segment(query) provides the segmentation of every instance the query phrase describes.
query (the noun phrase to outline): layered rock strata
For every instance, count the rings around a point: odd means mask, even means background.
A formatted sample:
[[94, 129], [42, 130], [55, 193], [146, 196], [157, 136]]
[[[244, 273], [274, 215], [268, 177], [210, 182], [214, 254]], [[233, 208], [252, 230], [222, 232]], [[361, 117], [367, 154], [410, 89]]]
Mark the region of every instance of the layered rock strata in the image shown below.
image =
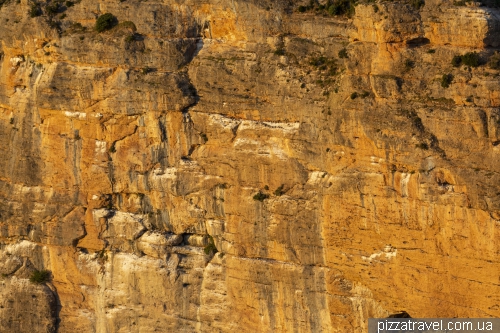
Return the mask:
[[[368, 317], [384, 317], [404, 310], [414, 317], [496, 317], [500, 315], [499, 243], [500, 237], [500, 71], [485, 65], [452, 67], [452, 57], [476, 51], [484, 62], [495, 57], [500, 31], [500, 11], [484, 6], [456, 6], [453, 1], [427, 0], [421, 8], [399, 0], [356, 5], [353, 17], [327, 15], [319, 9], [298, 10], [306, 2], [253, 0], [153, 1], [88, 1], [37, 4], [25, 0], [4, 3], [0, 10], [0, 274], [0, 332], [365, 332]], [[119, 25], [100, 34], [93, 29], [98, 16], [108, 12], [116, 16]], [[38, 284], [28, 281], [35, 271], [50, 270], [50, 280]]]

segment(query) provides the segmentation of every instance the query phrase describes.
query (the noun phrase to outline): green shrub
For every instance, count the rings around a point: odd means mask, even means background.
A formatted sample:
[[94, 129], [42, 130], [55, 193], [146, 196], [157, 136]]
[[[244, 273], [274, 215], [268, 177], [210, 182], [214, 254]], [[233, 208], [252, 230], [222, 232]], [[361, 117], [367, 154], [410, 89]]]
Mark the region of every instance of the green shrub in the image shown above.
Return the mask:
[[437, 51], [434, 49], [430, 49], [426, 52], [429, 54], [433, 54]]
[[480, 64], [480, 58], [478, 53], [474, 52], [469, 52], [461, 56], [461, 60], [464, 65], [472, 67], [478, 67]]
[[336, 15], [345, 15], [349, 17], [353, 16], [355, 12], [355, 6], [354, 8], [355, 0], [335, 0], [332, 5], [331, 4], [328, 8], [328, 13], [333, 16]]
[[67, 33], [75, 33], [84, 32], [86, 29], [81, 23], [77, 22], [73, 22], [69, 27], [67, 30]]
[[444, 88], [448, 88], [452, 82], [453, 78], [454, 77], [450, 74], [443, 74], [442, 78], [441, 79], [441, 86]]
[[117, 20], [115, 16], [110, 13], [106, 13], [98, 17], [96, 23], [95, 28], [97, 32], [102, 32], [110, 29], [116, 25], [117, 24]]
[[285, 193], [284, 189], [284, 185], [283, 184], [275, 190], [274, 193], [276, 196], [280, 196], [284, 194]]
[[37, 270], [33, 272], [29, 279], [30, 281], [31, 282], [37, 284], [41, 284], [49, 281], [50, 277], [50, 272], [47, 270]]
[[425, 4], [424, 0], [411, 0], [411, 2], [410, 3], [412, 7], [416, 9], [420, 9]]
[[452, 60], [452, 64], [454, 67], [458, 67], [462, 64], [472, 67], [478, 67], [480, 64], [480, 58], [478, 53], [474, 52], [469, 52], [465, 54], [460, 56], [459, 55], [455, 55]]
[[348, 58], [348, 54], [346, 49], [344, 48], [342, 49], [338, 52], [338, 57], [341, 58]]
[[30, 7], [29, 14], [31, 18], [33, 18], [41, 15], [42, 13], [42, 12], [38, 3], [32, 3]]
[[45, 8], [46, 13], [50, 16], [54, 16], [56, 14], [60, 11], [60, 6], [58, 2], [54, 2], [49, 5], [48, 4]]
[[257, 201], [262, 201], [260, 202], [264, 201], [264, 200], [269, 198], [269, 195], [261, 192], [260, 190], [258, 193], [253, 196], [253, 199]]
[[363, 91], [360, 96], [361, 98], [365, 98], [369, 96], [370, 94], [369, 92], [365, 91]]
[[209, 235], [208, 238], [208, 243], [204, 248], [204, 253], [207, 255], [212, 255], [217, 253], [218, 251], [216, 247], [212, 236]]
[[299, 12], [303, 13], [307, 11], [307, 7], [305, 6], [299, 6], [298, 9]]
[[74, 2], [70, 1], [66, 1], [65, 4], [67, 8], [74, 6]]
[[358, 97], [358, 93], [357, 92], [353, 92], [350, 96], [351, 99], [353, 100], [357, 98]]
[[452, 59], [452, 61], [451, 62], [453, 67], [459, 67], [461, 65], [462, 61], [462, 60], [461, 56], [455, 55]]

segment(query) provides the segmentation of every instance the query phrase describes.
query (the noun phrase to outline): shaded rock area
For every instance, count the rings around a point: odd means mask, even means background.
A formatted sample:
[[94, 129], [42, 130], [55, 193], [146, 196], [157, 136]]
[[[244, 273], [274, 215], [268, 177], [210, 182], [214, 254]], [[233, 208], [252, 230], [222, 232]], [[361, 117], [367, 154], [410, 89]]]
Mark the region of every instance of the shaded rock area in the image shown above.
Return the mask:
[[[366, 332], [369, 317], [500, 317], [500, 65], [500, 11], [488, 4], [450, 1], [359, 1], [353, 11], [331, 16], [330, 1], [205, 0], [201, 1], [0, 1], [0, 282], [0, 332], [132, 332]], [[98, 16], [111, 12], [117, 23], [100, 34], [94, 29]], [[29, 281], [35, 271], [48, 270], [51, 278], [38, 284]]]

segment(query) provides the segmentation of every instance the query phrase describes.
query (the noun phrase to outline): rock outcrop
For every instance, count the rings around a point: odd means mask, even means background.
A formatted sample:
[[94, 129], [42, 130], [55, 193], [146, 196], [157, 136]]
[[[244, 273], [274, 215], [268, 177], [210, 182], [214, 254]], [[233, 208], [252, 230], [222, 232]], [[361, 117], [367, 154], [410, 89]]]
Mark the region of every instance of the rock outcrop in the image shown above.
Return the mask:
[[[330, 16], [325, 2], [249, 0], [75, 1], [40, 3], [24, 0], [0, 3], [0, 332], [343, 332], [365, 332], [368, 317], [385, 317], [403, 310], [413, 317], [498, 317], [500, 313], [500, 71], [494, 61], [500, 38], [500, 10], [475, 3], [459, 6], [456, 1], [384, 1], [357, 4], [352, 16]], [[93, 30], [98, 16], [111, 12], [119, 24], [101, 34]], [[37, 284], [29, 281], [34, 271], [50, 270], [50, 279]], [[460, 56], [472, 52], [479, 66]]]

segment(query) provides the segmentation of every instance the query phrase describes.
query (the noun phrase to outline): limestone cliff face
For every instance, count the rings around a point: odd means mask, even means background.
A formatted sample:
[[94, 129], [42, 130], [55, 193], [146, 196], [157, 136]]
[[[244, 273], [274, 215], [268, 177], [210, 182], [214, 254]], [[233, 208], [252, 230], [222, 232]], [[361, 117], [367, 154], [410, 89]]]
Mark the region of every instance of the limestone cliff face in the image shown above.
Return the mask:
[[[6, 2], [0, 11], [0, 332], [365, 332], [368, 317], [384, 317], [404, 310], [414, 317], [500, 317], [500, 72], [485, 65], [452, 67], [452, 57], [475, 51], [486, 61], [500, 45], [500, 11], [482, 6], [455, 6], [452, 1], [427, 0], [419, 9], [399, 0], [358, 5], [352, 18], [324, 15], [314, 9], [299, 12], [300, 1], [230, 0], [96, 1], [84, 0], [73, 3], [39, 4], [39, 16], [31, 15], [32, 1]], [[98, 15], [111, 12], [121, 24], [101, 34], [93, 29]], [[50, 281], [38, 285], [28, 280], [36, 270], [50, 270]]]

